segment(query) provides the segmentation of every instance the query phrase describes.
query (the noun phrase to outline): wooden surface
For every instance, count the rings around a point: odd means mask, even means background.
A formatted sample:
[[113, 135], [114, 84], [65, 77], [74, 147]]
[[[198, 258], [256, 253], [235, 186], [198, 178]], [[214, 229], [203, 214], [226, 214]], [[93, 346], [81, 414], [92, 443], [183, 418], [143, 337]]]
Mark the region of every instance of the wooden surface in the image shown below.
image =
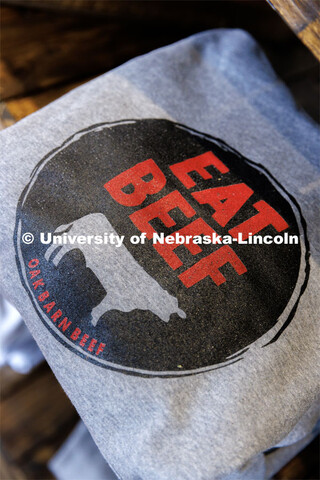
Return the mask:
[[320, 4], [319, 0], [268, 0], [270, 4], [274, 7], [306, 46], [310, 49], [320, 62]]
[[[91, 0], [6, 0], [2, 2], [0, 35], [1, 49], [0, 92], [2, 100], [27, 96], [78, 81], [104, 72], [135, 56], [170, 43], [202, 30], [219, 27], [242, 28], [249, 31], [262, 46], [278, 74], [291, 89], [299, 104], [315, 119], [319, 119], [319, 104], [314, 99], [319, 93], [318, 74], [318, 65], [315, 59], [284, 23], [279, 15], [263, 0], [237, 1], [163, 1], [103, 1]], [[8, 6], [14, 2], [25, 6], [18, 8]]]
[[[297, 102], [315, 119], [319, 119], [319, 90], [318, 65], [315, 59], [284, 23], [279, 15], [269, 7], [265, 1], [231, 2], [123, 2], [87, 0], [13, 0], [1, 6], [1, 89], [0, 120], [2, 128], [6, 128], [82, 83], [132, 57], [202, 30], [219, 27], [238, 27], [248, 29], [261, 44], [278, 74], [291, 90]], [[19, 375], [7, 368], [1, 369], [1, 443], [0, 480], [53, 480], [46, 466], [49, 459], [67, 437], [78, 419], [77, 414], [47, 365], [43, 364], [30, 375]], [[276, 480], [319, 480], [318, 443], [314, 442], [277, 474]]]
[[31, 375], [19, 375], [7, 367], [0, 370], [1, 378], [1, 399], [0, 403], [1, 415], [0, 433], [1, 443], [0, 480], [35, 480], [54, 479], [46, 466], [48, 461], [57, 450], [75, 425], [78, 419], [77, 413], [69, 400], [64, 393], [47, 364], [43, 363]]

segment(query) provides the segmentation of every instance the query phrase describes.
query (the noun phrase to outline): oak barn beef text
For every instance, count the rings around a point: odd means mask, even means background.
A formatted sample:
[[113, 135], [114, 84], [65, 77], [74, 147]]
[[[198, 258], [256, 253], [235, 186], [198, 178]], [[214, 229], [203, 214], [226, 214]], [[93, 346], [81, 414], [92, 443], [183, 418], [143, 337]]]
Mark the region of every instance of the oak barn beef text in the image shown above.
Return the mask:
[[107, 344], [100, 342], [94, 338], [90, 338], [90, 336], [77, 327], [76, 328], [72, 327], [73, 322], [65, 316], [60, 308], [57, 308], [56, 302], [51, 297], [49, 292], [46, 288], [45, 282], [43, 278], [41, 278], [41, 270], [39, 267], [39, 259], [35, 258], [28, 261], [28, 266], [31, 270], [29, 272], [29, 279], [32, 283], [33, 289], [37, 291], [37, 300], [39, 304], [46, 313], [50, 313], [50, 317], [53, 323], [57, 325], [58, 329], [64, 332], [68, 331], [69, 338], [75, 342], [79, 342], [79, 346], [83, 348], [89, 352], [98, 356], [102, 353]]

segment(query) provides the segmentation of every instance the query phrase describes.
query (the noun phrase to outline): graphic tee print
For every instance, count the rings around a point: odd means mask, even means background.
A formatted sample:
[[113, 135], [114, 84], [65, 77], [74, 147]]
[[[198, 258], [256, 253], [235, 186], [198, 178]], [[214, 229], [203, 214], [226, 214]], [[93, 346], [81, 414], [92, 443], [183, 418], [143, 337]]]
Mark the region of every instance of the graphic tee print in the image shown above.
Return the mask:
[[[308, 244], [299, 205], [263, 167], [244, 157], [222, 141], [167, 120], [148, 119], [96, 125], [77, 133], [39, 163], [18, 204], [15, 237], [17, 261], [21, 279], [40, 318], [57, 340], [70, 350], [97, 365], [133, 374], [167, 376], [188, 375], [222, 367], [241, 360], [251, 348], [261, 348], [276, 340], [290, 323], [306, 285], [308, 274]], [[253, 234], [269, 239], [269, 243], [252, 243]], [[52, 243], [52, 235], [68, 238], [68, 243]], [[297, 243], [280, 243], [285, 236], [298, 238]], [[220, 241], [229, 236], [227, 244]]]

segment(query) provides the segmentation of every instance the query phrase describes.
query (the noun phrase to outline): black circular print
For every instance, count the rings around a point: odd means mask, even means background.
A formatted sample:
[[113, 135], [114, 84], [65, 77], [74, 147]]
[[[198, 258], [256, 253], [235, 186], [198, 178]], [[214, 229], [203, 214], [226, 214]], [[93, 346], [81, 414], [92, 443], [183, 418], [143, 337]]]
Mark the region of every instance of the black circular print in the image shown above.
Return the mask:
[[74, 135], [40, 162], [19, 200], [15, 236], [17, 262], [22, 281], [42, 322], [61, 344], [88, 361], [100, 366], [138, 375], [173, 376], [194, 374], [225, 366], [241, 360], [251, 349], [260, 349], [278, 338], [290, 322], [306, 285], [308, 273], [308, 247], [303, 218], [296, 202], [263, 167], [244, 157], [221, 140], [167, 120], [145, 119], [95, 125]]

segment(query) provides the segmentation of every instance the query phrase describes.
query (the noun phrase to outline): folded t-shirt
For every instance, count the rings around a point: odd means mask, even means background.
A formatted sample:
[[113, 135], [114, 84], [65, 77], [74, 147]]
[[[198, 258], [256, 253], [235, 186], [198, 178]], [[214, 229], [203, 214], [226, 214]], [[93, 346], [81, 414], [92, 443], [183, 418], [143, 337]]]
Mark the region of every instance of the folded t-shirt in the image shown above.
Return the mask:
[[[273, 447], [291, 445], [311, 433], [318, 416], [318, 360], [317, 356], [319, 304], [318, 170], [319, 130], [295, 105], [285, 86], [279, 81], [255, 41], [244, 31], [222, 29], [199, 34], [131, 61], [77, 89], [1, 133], [2, 168], [1, 183], [1, 292], [20, 312], [61, 385], [71, 399], [104, 457], [120, 479], [170, 480], [222, 479], [248, 471], [242, 478], [251, 478], [257, 456]], [[259, 465], [254, 472], [256, 480], [268, 475]]]

